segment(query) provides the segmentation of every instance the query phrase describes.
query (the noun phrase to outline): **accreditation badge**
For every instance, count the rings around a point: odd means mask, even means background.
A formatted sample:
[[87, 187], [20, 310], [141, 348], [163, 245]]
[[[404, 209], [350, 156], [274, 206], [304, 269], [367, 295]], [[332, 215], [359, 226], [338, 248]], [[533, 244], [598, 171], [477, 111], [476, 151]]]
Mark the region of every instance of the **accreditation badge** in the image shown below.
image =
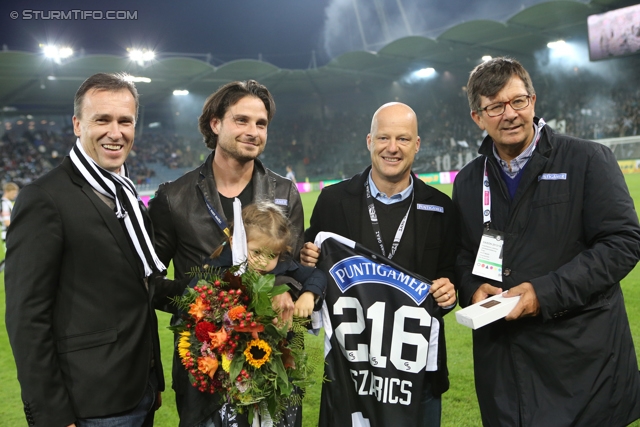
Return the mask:
[[489, 230], [485, 229], [479, 246], [472, 274], [476, 275], [497, 281], [502, 282], [502, 270], [503, 252], [504, 236], [502, 232], [495, 230]]

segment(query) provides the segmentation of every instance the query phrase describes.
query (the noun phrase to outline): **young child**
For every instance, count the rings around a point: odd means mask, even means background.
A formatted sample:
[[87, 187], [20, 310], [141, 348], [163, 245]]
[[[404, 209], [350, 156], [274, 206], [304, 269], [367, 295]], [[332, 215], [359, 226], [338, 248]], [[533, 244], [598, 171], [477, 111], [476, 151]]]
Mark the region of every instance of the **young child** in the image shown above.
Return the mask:
[[[271, 202], [262, 201], [244, 207], [241, 215], [245, 230], [247, 243], [247, 261], [248, 267], [262, 274], [272, 274], [276, 276], [275, 285], [288, 284], [295, 303], [294, 316], [309, 317], [313, 311], [321, 308], [327, 285], [327, 279], [324, 272], [315, 268], [303, 266], [292, 258], [289, 244], [291, 237], [290, 223], [278, 206]], [[204, 421], [194, 424], [181, 420], [181, 426], [196, 427], [226, 426], [231, 427], [249, 427], [246, 416], [236, 414], [231, 406], [226, 405], [217, 413], [209, 412], [214, 408], [219, 408], [217, 396], [201, 393], [194, 387], [188, 390], [189, 397], [184, 404], [189, 407], [186, 413], [209, 415]], [[226, 242], [203, 263], [209, 267], [226, 268], [233, 266], [232, 257], [231, 242]], [[297, 418], [302, 416], [300, 407], [289, 407], [276, 427], [293, 426]], [[197, 279], [193, 279], [189, 285], [191, 288], [197, 284]], [[187, 375], [185, 370], [182, 374]]]
[[295, 302], [294, 315], [301, 317], [309, 317], [314, 309], [319, 310], [322, 304], [327, 284], [326, 277], [323, 272], [314, 268], [303, 266], [291, 258], [289, 243], [291, 239], [291, 234], [289, 222], [277, 205], [270, 202], [260, 202], [247, 206], [242, 211], [242, 219], [247, 237], [248, 261], [249, 267], [263, 274], [273, 274], [277, 277], [276, 284], [287, 283], [293, 286], [292, 291], [293, 296], [298, 298]]

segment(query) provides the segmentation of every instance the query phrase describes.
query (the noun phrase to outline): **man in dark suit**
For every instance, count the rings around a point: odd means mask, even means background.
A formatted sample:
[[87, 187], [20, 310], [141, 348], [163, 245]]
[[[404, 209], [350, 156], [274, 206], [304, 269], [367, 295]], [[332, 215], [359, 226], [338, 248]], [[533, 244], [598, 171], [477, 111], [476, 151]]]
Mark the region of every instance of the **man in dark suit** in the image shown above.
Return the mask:
[[[323, 189], [314, 208], [309, 228], [305, 233], [305, 244], [301, 252], [301, 262], [314, 267], [320, 255], [320, 250], [313, 242], [317, 234], [322, 231], [334, 232], [362, 244], [369, 249], [389, 258], [408, 270], [434, 280], [430, 290], [438, 305], [448, 310], [455, 306], [456, 298], [455, 288], [451, 281], [454, 274], [455, 253], [454, 238], [454, 212], [450, 198], [419, 180], [411, 172], [412, 163], [420, 145], [416, 115], [409, 106], [399, 103], [388, 103], [379, 108], [373, 116], [370, 133], [367, 137], [367, 147], [370, 152], [372, 165], [350, 179]], [[421, 396], [422, 416], [415, 426], [439, 426], [441, 406], [440, 395], [449, 388], [443, 326], [440, 337], [437, 372], [425, 373], [427, 386]]]
[[149, 238], [152, 234], [146, 212], [128, 178], [124, 163], [133, 145], [138, 106], [138, 95], [134, 86], [121, 75], [96, 74], [85, 81], [76, 93], [73, 122], [78, 141], [62, 164], [23, 189], [16, 202], [8, 236], [5, 280], [6, 294], [6, 324], [17, 367], [26, 417], [30, 426], [64, 427], [71, 426], [151, 426], [164, 383], [160, 361], [157, 322], [151, 302], [153, 292], [147, 287], [147, 277], [153, 272], [163, 271], [164, 267], [156, 256]]

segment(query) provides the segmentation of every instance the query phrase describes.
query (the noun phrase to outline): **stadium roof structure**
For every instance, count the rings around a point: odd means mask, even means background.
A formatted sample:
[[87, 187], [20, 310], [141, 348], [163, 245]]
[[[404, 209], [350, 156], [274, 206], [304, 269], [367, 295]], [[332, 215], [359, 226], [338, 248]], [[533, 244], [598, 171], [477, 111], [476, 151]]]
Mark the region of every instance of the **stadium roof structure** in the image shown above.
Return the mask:
[[0, 111], [7, 113], [53, 113], [69, 110], [74, 93], [84, 79], [97, 72], [126, 72], [151, 79], [151, 83], [137, 83], [142, 102], [146, 107], [165, 100], [176, 89], [186, 89], [191, 93], [207, 96], [222, 84], [235, 80], [255, 79], [266, 85], [275, 96], [293, 95], [302, 97], [344, 92], [355, 87], [372, 88], [394, 81], [411, 72], [426, 67], [432, 67], [439, 71], [467, 73], [480, 62], [483, 55], [509, 55], [526, 64], [534, 60], [534, 52], [546, 48], [547, 43], [558, 39], [571, 40], [587, 40], [587, 16], [635, 3], [627, 0], [592, 0], [588, 3], [572, 0], [559, 0], [538, 4], [523, 10], [504, 22], [484, 20], [467, 21], [450, 28], [434, 39], [418, 36], [406, 37], [392, 42], [376, 52], [355, 51], [343, 54], [321, 67], [299, 70], [282, 69], [268, 63], [255, 60], [236, 60], [216, 67], [205, 61], [187, 57], [162, 57], [143, 67], [128, 58], [110, 55], [91, 55], [76, 57], [58, 64], [38, 54], [18, 51], [0, 51]]

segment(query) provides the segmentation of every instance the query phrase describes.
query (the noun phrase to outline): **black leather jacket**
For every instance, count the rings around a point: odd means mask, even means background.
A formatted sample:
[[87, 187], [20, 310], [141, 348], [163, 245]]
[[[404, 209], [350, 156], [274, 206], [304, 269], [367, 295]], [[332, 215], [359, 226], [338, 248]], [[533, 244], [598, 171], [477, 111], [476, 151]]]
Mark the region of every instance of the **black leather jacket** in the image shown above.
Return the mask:
[[[224, 218], [223, 211], [213, 174], [212, 165], [214, 151], [201, 166], [174, 181], [161, 184], [150, 204], [149, 213], [153, 223], [157, 255], [166, 266], [173, 259], [175, 281], [178, 288], [156, 289], [156, 302], [163, 295], [181, 295], [190, 278], [187, 274], [195, 267], [199, 267], [223, 241], [224, 234], [210, 215], [204, 199]], [[297, 188], [291, 181], [266, 168], [256, 158], [253, 176], [254, 200], [269, 200], [283, 207], [293, 227], [292, 234], [296, 240], [291, 243], [292, 254], [297, 258], [303, 243], [304, 220], [303, 209]]]

